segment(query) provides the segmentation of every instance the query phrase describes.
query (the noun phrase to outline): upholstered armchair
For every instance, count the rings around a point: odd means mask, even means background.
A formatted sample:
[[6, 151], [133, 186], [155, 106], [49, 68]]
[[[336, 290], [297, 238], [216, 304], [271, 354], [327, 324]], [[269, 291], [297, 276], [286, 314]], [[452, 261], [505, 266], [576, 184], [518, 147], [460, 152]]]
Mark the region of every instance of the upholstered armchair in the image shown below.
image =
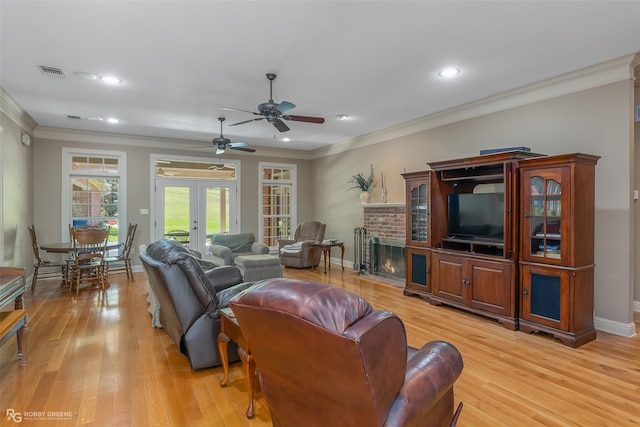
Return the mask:
[[[174, 340], [182, 354], [187, 357], [192, 369], [199, 369], [218, 366], [222, 363], [218, 350], [217, 339], [220, 329], [220, 316], [219, 309], [228, 307], [230, 299], [254, 283], [244, 283], [240, 272], [236, 266], [224, 266], [203, 270], [201, 261], [180, 243], [174, 240], [163, 239], [150, 244], [140, 256], [144, 268], [147, 274], [150, 286], [159, 305], [160, 323], [170, 337]], [[234, 342], [229, 344], [228, 351], [229, 362], [238, 360], [237, 347]]]
[[326, 227], [326, 225], [316, 221], [306, 221], [296, 227], [293, 239], [281, 239], [278, 241], [279, 245], [280, 264], [288, 267], [303, 268], [316, 266], [320, 263], [321, 254], [321, 250], [313, 250], [312, 243], [319, 243], [323, 241]]
[[231, 300], [230, 304], [258, 368], [261, 388], [268, 405], [274, 427], [377, 426], [439, 426], [454, 425], [459, 411], [454, 415], [454, 384], [463, 369], [463, 359], [454, 345], [441, 341], [431, 341], [419, 349], [408, 347], [404, 325], [396, 315], [388, 311], [376, 311], [362, 298], [343, 289], [322, 283], [289, 279], [270, 279], [259, 282]]
[[211, 244], [208, 250], [214, 263], [218, 265], [234, 265], [234, 260], [236, 256], [267, 254], [269, 253], [269, 246], [255, 241], [255, 237], [254, 233], [242, 233], [240, 234], [214, 234], [211, 238]]

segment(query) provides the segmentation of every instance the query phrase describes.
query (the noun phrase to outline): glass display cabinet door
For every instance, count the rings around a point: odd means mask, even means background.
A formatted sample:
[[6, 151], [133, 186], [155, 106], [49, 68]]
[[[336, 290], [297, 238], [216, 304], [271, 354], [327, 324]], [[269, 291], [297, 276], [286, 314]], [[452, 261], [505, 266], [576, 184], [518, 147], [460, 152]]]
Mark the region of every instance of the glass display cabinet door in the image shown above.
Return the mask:
[[410, 192], [411, 220], [411, 225], [410, 229], [412, 241], [416, 242], [427, 243], [428, 231], [427, 226], [428, 222], [427, 197], [427, 184], [425, 183], [412, 188]]
[[563, 190], [562, 168], [542, 171], [525, 171], [523, 182], [525, 195], [523, 208], [524, 222], [523, 237], [525, 238], [523, 246], [523, 257], [528, 260], [556, 264], [561, 264], [567, 249], [568, 236], [563, 227], [563, 208], [567, 206], [564, 200], [566, 196]]

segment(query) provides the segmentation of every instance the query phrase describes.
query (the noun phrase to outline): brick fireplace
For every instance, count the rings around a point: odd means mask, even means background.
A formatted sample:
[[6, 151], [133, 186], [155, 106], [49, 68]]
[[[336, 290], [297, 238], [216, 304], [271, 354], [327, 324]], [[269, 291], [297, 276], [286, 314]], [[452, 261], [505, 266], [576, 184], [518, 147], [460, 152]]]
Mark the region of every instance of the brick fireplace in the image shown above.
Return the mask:
[[364, 205], [364, 227], [367, 231], [368, 240], [366, 258], [371, 273], [397, 280], [405, 280], [405, 254], [404, 250], [406, 231], [406, 211], [405, 204], [379, 203], [375, 204]]

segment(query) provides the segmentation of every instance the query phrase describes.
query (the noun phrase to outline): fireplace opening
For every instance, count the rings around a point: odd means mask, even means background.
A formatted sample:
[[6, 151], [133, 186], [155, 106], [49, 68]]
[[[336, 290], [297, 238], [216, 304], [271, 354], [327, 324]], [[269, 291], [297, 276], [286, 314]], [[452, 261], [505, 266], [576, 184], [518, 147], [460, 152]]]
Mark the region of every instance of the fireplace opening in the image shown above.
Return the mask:
[[370, 270], [372, 274], [394, 279], [404, 280], [406, 276], [405, 251], [405, 240], [377, 237], [370, 238]]

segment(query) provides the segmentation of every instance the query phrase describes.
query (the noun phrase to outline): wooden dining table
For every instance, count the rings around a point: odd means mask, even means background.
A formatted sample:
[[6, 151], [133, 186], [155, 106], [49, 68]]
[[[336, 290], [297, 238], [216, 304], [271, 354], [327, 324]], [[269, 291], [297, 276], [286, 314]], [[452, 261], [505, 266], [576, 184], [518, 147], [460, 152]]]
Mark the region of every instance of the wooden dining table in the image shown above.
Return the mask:
[[[74, 247], [73, 242], [56, 242], [52, 243], [39, 244], [40, 249], [45, 251], [49, 253], [66, 254], [72, 254], [74, 251]], [[107, 251], [117, 249], [122, 245], [118, 242], [107, 242], [106, 249]], [[62, 283], [59, 285], [63, 288], [70, 288], [70, 285], [67, 281], [65, 277], [63, 277]], [[105, 288], [109, 288], [109, 282], [107, 281]]]
[[[56, 242], [54, 243], [50, 243], [40, 244], [40, 249], [41, 249], [49, 253], [72, 253], [74, 250], [73, 242]], [[106, 247], [107, 251], [117, 249], [122, 245], [118, 242], [108, 242]]]

